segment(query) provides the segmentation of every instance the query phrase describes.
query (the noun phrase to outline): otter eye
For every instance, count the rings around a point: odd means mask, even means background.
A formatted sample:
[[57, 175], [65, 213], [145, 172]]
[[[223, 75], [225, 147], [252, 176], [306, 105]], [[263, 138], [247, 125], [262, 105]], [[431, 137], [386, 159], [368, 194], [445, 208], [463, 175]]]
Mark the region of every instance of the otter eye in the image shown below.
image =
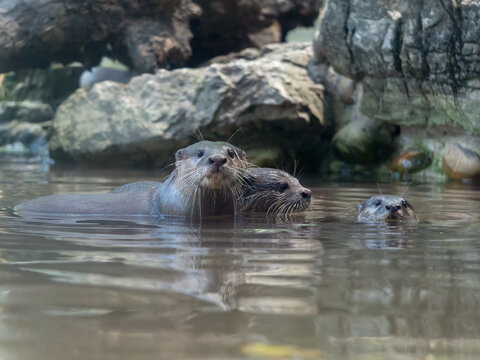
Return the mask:
[[407, 206], [408, 208], [408, 203], [404, 200], [402, 200], [401, 205], [401, 206], [406, 208]]
[[374, 203], [374, 205], [378, 207], [379, 206], [383, 203], [382, 202], [381, 200], [376, 200]]
[[234, 152], [230, 147], [227, 151], [228, 156], [233, 159], [235, 157], [235, 153]]
[[283, 192], [284, 191], [288, 189], [289, 187], [288, 183], [287, 183], [283, 182], [285, 183], [280, 183], [279, 186], [279, 190]]
[[204, 152], [203, 148], [202, 150], [198, 150], [196, 154], [197, 157], [199, 158], [203, 157], [204, 153]]

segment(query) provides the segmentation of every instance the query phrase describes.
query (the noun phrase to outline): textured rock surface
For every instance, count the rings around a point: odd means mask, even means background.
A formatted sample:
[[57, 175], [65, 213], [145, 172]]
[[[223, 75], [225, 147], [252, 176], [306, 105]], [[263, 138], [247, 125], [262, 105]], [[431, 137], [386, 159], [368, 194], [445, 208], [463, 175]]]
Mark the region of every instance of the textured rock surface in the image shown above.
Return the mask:
[[464, 138], [457, 142], [451, 143], [445, 148], [443, 158], [443, 163], [447, 177], [458, 180], [465, 180], [480, 179], [480, 138]]
[[22, 145], [33, 153], [35, 153], [39, 144], [45, 145], [48, 129], [51, 123], [49, 120], [53, 119], [54, 114], [50, 105], [39, 102], [25, 101], [21, 102], [5, 101], [0, 103], [0, 146], [17, 143]]
[[175, 68], [183, 66], [194, 55], [190, 62], [195, 65], [212, 57], [251, 46], [260, 46], [270, 42], [277, 42], [291, 29], [297, 25], [311, 25], [317, 16], [322, 0], [169, 0], [112, 0], [90, 1], [62, 0], [10, 0], [0, 2], [0, 73], [23, 68], [47, 67], [52, 61], [64, 63], [79, 61], [90, 67], [98, 64], [102, 56], [108, 56], [121, 61], [139, 72], [152, 72], [160, 68]]
[[203, 12], [198, 21], [193, 22], [192, 31], [195, 35], [192, 42], [193, 52], [193, 62], [197, 63], [219, 55], [223, 55], [249, 47], [257, 47], [285, 39], [286, 33], [298, 25], [311, 26], [318, 15], [319, 10], [324, 0], [194, 0], [201, 7]]
[[22, 101], [27, 100], [41, 102], [48, 104], [55, 109], [64, 100], [76, 90], [79, 86], [79, 79], [84, 69], [81, 65], [76, 65], [62, 66], [57, 65], [44, 69], [37, 69], [19, 70], [14, 73], [9, 73], [6, 78], [2, 88], [5, 100], [17, 101]]
[[363, 87], [363, 95], [360, 100], [362, 113], [368, 116], [405, 125], [418, 125], [423, 126], [452, 124], [474, 134], [480, 134], [480, 127], [477, 114], [480, 103], [479, 76], [480, 68], [480, 44], [477, 39], [480, 28], [480, 5], [477, 1], [441, 0], [388, 0], [327, 0], [325, 6], [315, 42], [315, 57], [317, 61], [324, 61], [332, 65], [337, 72], [359, 81]]
[[201, 12], [199, 7], [190, 0], [133, 0], [111, 1], [37, 0], [13, 0], [1, 2], [0, 17], [0, 73], [22, 68], [46, 67], [53, 61], [65, 63], [80, 61], [88, 65], [96, 65], [102, 56], [108, 54], [139, 70], [149, 71], [159, 67], [181, 66], [191, 54], [189, 42], [192, 35], [189, 28], [189, 22]]
[[18, 121], [37, 123], [47, 121], [52, 119], [54, 115], [53, 111], [50, 105], [39, 102], [25, 101], [21, 102], [9, 101], [2, 101], [0, 104], [0, 123], [15, 120], [20, 120]]
[[89, 92], [81, 88], [59, 107], [53, 123], [53, 136], [51, 140], [52, 155], [58, 158], [65, 155], [80, 161], [135, 163], [149, 165], [167, 162], [175, 149], [192, 141], [198, 127], [206, 138], [226, 140], [238, 128], [243, 129], [235, 137], [235, 143], [274, 145], [285, 149], [292, 158], [301, 158], [303, 151], [309, 153], [309, 158], [314, 160], [310, 146], [317, 148], [322, 145], [322, 138], [330, 129], [323, 116], [323, 87], [315, 84], [308, 76], [307, 66], [311, 56], [311, 46], [306, 44], [268, 45], [256, 60], [237, 59], [225, 64], [214, 64], [198, 69], [159, 70], [155, 75], [147, 74], [133, 78], [128, 85], [106, 82], [96, 84]]
[[398, 134], [396, 127], [377, 120], [365, 118], [361, 118], [350, 122], [339, 130], [332, 139], [333, 151], [337, 158], [351, 164], [359, 164], [368, 165], [377, 164], [389, 157], [393, 151], [393, 144], [394, 136]]

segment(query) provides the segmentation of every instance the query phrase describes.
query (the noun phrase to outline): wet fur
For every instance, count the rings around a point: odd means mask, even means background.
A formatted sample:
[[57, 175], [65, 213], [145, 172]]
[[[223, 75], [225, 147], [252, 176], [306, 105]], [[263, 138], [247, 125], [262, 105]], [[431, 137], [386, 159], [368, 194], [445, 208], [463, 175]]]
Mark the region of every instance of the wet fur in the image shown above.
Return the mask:
[[[247, 166], [246, 155], [244, 151], [224, 142], [216, 142], [202, 141], [176, 152], [176, 168], [164, 183], [145, 181], [124, 185], [106, 194], [72, 194], [47, 196], [28, 201], [15, 207], [17, 211], [29, 213], [43, 213], [67, 215], [116, 215], [176, 215], [197, 218], [222, 215], [232, 215], [236, 213], [236, 199], [244, 192], [245, 178], [244, 172]], [[209, 160], [212, 156], [225, 157], [227, 161], [220, 166], [210, 164]], [[205, 153], [203, 157], [195, 157], [200, 149]]]
[[[311, 201], [310, 190], [303, 187], [296, 178], [285, 172], [277, 169], [263, 168], [249, 168], [246, 173], [246, 178], [248, 186], [238, 201], [238, 206], [244, 212], [264, 212], [275, 215], [281, 216], [296, 212], [305, 211], [309, 206]], [[288, 188], [282, 190], [282, 184], [288, 184]], [[302, 193], [308, 194], [308, 198], [303, 197]]]
[[[401, 196], [385, 195], [376, 195], [358, 205], [357, 220], [361, 222], [385, 222], [406, 221], [417, 222], [418, 218], [411, 204]], [[387, 206], [393, 207], [391, 206], [399, 207], [394, 211], [387, 210]]]

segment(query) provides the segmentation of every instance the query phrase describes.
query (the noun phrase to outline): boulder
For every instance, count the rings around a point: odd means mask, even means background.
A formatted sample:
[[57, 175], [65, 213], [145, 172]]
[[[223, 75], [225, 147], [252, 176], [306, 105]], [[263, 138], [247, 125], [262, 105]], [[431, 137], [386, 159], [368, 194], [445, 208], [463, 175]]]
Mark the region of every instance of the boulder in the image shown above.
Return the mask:
[[443, 156], [443, 165], [446, 173], [449, 178], [459, 180], [467, 180], [480, 179], [480, 138], [468, 137], [470, 138], [465, 138], [460, 141], [450, 144], [445, 148]]
[[366, 118], [360, 118], [350, 122], [340, 129], [335, 135], [332, 140], [333, 152], [337, 158], [350, 164], [370, 165], [377, 164], [389, 157], [393, 151], [393, 142], [394, 138], [399, 132], [398, 128], [389, 124], [374, 119]]
[[327, 0], [324, 6], [315, 42], [315, 60], [331, 65], [339, 73], [355, 80], [364, 89], [360, 101], [362, 114], [381, 120], [409, 126], [453, 125], [468, 133], [480, 135], [480, 125], [477, 114], [480, 103], [480, 84], [478, 77], [480, 70], [480, 46], [477, 40], [480, 29], [480, 5], [477, 1], [415, 0]]
[[79, 89], [59, 107], [53, 122], [51, 145], [51, 154], [58, 159], [65, 158], [104, 164], [147, 165], [165, 164], [176, 149], [195, 140], [193, 135], [199, 131], [207, 138], [227, 140], [236, 129], [241, 129], [234, 139], [236, 144], [248, 145], [256, 142], [282, 148], [290, 159], [303, 158], [306, 153], [314, 163], [313, 149], [318, 148], [331, 130], [331, 124], [323, 118], [323, 87], [314, 83], [308, 76], [307, 67], [311, 57], [311, 44], [284, 44], [267, 46], [253, 59], [234, 59], [226, 64], [216, 63], [194, 69], [160, 70], [154, 75], [146, 74], [132, 78], [127, 85], [107, 81], [93, 85], [92, 90]]
[[395, 174], [402, 176], [406, 174], [412, 174], [423, 170], [429, 167], [432, 163], [432, 157], [427, 152], [419, 150], [412, 150], [401, 154], [394, 158], [390, 164], [389, 169], [390, 173]]
[[89, 68], [98, 64], [103, 56], [108, 56], [120, 61], [133, 70], [140, 72], [153, 72], [160, 68], [178, 68], [188, 64], [199, 64], [214, 56], [225, 54], [251, 46], [259, 46], [284, 39], [286, 32], [298, 25], [312, 25], [317, 16], [322, 0], [125, 0], [95, 1], [60, 0], [8, 0], [0, 4], [0, 73], [26, 68], [47, 68], [53, 61], [66, 64], [76, 61], [83, 63]]

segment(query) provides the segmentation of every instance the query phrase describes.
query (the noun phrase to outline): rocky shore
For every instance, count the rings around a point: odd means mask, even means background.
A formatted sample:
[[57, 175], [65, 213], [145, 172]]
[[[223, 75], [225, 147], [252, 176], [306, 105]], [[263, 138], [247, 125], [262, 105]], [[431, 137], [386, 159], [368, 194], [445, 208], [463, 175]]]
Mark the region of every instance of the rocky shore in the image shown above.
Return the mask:
[[[169, 163], [174, 149], [185, 146], [202, 134], [205, 138], [225, 140], [235, 133], [233, 143], [249, 150], [250, 160], [260, 165], [278, 165], [291, 170], [297, 160], [306, 172], [352, 178], [367, 176], [398, 178], [471, 180], [480, 178], [480, 122], [476, 113], [480, 100], [478, 81], [480, 47], [475, 39], [480, 18], [480, 5], [474, 2], [429, 1], [332, 0], [324, 1], [204, 1], [108, 2], [89, 9], [72, 0], [69, 13], [60, 9], [55, 1], [49, 1], [49, 10], [59, 13], [56, 19], [46, 18], [36, 37], [15, 30], [33, 20], [22, 14], [26, 1], [15, 0], [0, 12], [0, 28], [9, 29], [0, 35], [0, 72], [6, 73], [0, 92], [0, 147], [19, 143], [34, 152], [39, 142], [49, 143], [50, 155], [57, 163], [70, 162], [107, 166], [157, 167]], [[111, 56], [127, 66], [109, 81], [100, 82], [100, 71], [90, 73], [88, 86], [79, 88], [81, 72], [98, 64], [102, 56]], [[311, 25], [319, 13], [320, 17], [313, 43], [284, 43], [287, 32], [299, 25]], [[93, 25], [81, 37], [71, 34], [79, 23]], [[117, 14], [102, 29], [94, 25], [104, 14]], [[37, 17], [47, 16], [38, 1]], [[70, 25], [59, 20], [68, 18], [73, 21]], [[82, 45], [72, 51], [73, 44]]]

